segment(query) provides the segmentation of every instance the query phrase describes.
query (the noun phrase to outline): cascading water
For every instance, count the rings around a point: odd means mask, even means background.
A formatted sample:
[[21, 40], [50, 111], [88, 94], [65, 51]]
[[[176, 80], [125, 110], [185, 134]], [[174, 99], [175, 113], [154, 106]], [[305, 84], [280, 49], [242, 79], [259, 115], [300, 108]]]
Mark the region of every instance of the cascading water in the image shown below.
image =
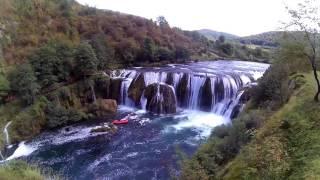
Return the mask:
[[10, 139], [8, 131], [8, 127], [10, 126], [12, 122], [11, 121], [7, 123], [4, 128], [3, 132], [5, 136], [6, 141], [6, 145], [10, 145]]
[[[187, 155], [192, 155], [200, 145], [203, 139], [209, 137], [213, 128], [219, 125], [230, 123], [230, 117], [234, 117], [234, 110], [240, 111], [243, 104], [239, 104], [244, 87], [260, 78], [269, 65], [265, 64], [237, 61], [214, 61], [165, 66], [160, 68], [136, 68], [113, 71], [111, 75], [112, 98], [118, 100], [123, 106], [119, 106], [118, 113], [112, 118], [104, 118], [73, 125], [69, 127], [54, 130], [43, 133], [31, 141], [19, 143], [17, 149], [6, 160], [21, 158], [29, 162], [38, 164], [42, 166], [51, 168], [72, 180], [103, 179], [138, 179], [156, 179], [163, 180], [170, 179], [172, 173], [179, 173], [178, 157], [176, 153], [177, 147]], [[124, 126], [119, 126], [116, 135], [111, 135], [107, 132], [94, 134], [91, 130], [115, 119], [120, 119], [124, 117], [132, 117], [133, 112], [136, 117], [129, 120], [128, 124]], [[143, 110], [147, 110], [155, 113], [147, 113]], [[167, 115], [157, 115], [166, 113]]]
[[[174, 88], [174, 92], [178, 97], [174, 97], [178, 100], [178, 104], [181, 108], [193, 110], [202, 110], [207, 111], [230, 118], [232, 111], [238, 103], [241, 96], [243, 87], [256, 80], [262, 75], [261, 70], [263, 73], [266, 67], [254, 67], [256, 71], [247, 71], [248, 62], [245, 66], [237, 66], [226, 69], [219, 67], [219, 62], [225, 63], [225, 61], [217, 61], [213, 63], [211, 62], [194, 63], [185, 65], [171, 65], [159, 68], [135, 68], [127, 70], [119, 70], [112, 72], [112, 78], [122, 78], [122, 84], [119, 90], [121, 98], [119, 103], [127, 106], [136, 107], [138, 103], [142, 109], [146, 109], [147, 100], [144, 96], [144, 92], [141, 92], [140, 102], [134, 103], [130, 97], [128, 97], [130, 86], [134, 86], [135, 80], [142, 75], [145, 87], [155, 83], [167, 84]], [[236, 62], [238, 65], [240, 61], [229, 61], [232, 62]], [[208, 103], [208, 97], [212, 101]], [[256, 66], [254, 63], [248, 65]], [[206, 87], [211, 91], [205, 90]], [[156, 97], [161, 97], [157, 95]]]

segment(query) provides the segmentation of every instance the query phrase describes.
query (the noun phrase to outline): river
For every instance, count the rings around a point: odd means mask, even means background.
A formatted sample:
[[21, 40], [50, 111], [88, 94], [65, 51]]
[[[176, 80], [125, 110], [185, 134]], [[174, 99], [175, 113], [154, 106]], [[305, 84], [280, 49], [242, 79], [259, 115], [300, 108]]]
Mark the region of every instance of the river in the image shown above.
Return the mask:
[[[119, 106], [117, 115], [83, 123], [43, 133], [29, 142], [21, 142], [18, 147], [8, 159], [20, 158], [52, 169], [68, 179], [80, 180], [97, 179], [135, 179], [139, 180], [148, 179], [167, 179], [179, 173], [179, 151], [191, 156], [197, 149], [209, 136], [212, 128], [219, 125], [231, 123], [230, 117], [234, 109], [238, 104], [244, 87], [255, 82], [265, 71], [270, 65], [259, 63], [236, 61], [216, 61], [212, 62], [203, 62], [175, 65], [173, 64], [156, 68], [133, 68], [113, 72], [113, 78], [123, 78], [120, 89]], [[178, 108], [177, 113], [166, 115], [160, 115], [149, 113], [146, 109], [143, 96], [140, 105], [134, 105], [127, 94], [130, 83], [141, 74], [145, 77], [146, 86], [153, 83], [166, 83], [170, 72], [174, 78], [170, 85], [177, 94], [177, 87], [182, 78], [186, 73], [189, 84], [187, 85], [188, 93], [184, 104], [177, 102]], [[111, 135], [107, 133], [90, 133], [91, 129], [106, 122], [123, 117], [132, 112], [136, 112], [137, 118], [126, 125], [119, 126], [116, 134]], [[212, 92], [210, 98], [210, 107], [203, 111], [201, 102], [197, 99], [201, 96], [206, 96], [201, 89], [206, 82], [206, 78], [210, 79]], [[221, 81], [223, 88], [214, 87]]]

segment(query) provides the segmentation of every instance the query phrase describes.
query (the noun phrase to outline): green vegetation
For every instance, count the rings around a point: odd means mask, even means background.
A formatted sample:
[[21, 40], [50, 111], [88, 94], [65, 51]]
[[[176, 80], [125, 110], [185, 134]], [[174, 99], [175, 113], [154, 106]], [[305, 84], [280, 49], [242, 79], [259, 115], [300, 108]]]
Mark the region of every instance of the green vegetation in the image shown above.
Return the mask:
[[3, 180], [43, 180], [48, 179], [57, 180], [62, 179], [61, 177], [54, 175], [49, 171], [48, 170], [44, 170], [38, 167], [33, 165], [29, 165], [26, 163], [22, 161], [11, 161], [0, 165], [0, 179]]
[[[315, 1], [306, 1], [307, 4], [299, 4], [297, 11], [289, 11], [292, 17], [293, 24], [302, 32], [292, 33], [284, 38], [280, 43], [280, 47], [275, 54], [274, 62], [258, 82], [258, 86], [254, 87], [247, 91], [251, 98], [243, 112], [234, 120], [232, 125], [216, 127], [208, 140], [191, 159], [183, 160], [181, 179], [271, 179], [320, 179], [319, 162], [320, 132], [318, 132], [320, 112], [320, 107], [318, 102], [319, 88], [318, 71], [317, 71], [319, 60], [318, 55], [319, 45], [315, 42], [319, 41], [319, 28], [312, 29], [319, 26], [316, 22], [314, 6], [309, 5]], [[309, 25], [315, 23], [313, 27]], [[257, 54], [261, 54], [260, 49]], [[305, 25], [306, 21], [310, 23]]]
[[[261, 81], [267, 84], [274, 83], [274, 85], [263, 90], [264, 83], [258, 86], [260, 90], [253, 95], [251, 102], [247, 105], [247, 109], [236, 119], [232, 125], [219, 127], [214, 129], [210, 138], [207, 143], [202, 146], [193, 158], [185, 162], [181, 179], [198, 179], [199, 176], [203, 179], [318, 179], [320, 176], [318, 169], [319, 153], [319, 139], [320, 135], [317, 126], [320, 115], [319, 105], [313, 101], [313, 93], [317, 90], [311, 74], [297, 74], [289, 76], [288, 79], [276, 82], [270, 71], [280, 72], [276, 70], [270, 70]], [[278, 90], [285, 88], [291, 89], [282, 92]], [[289, 96], [291, 100], [287, 101], [283, 98]], [[291, 82], [289, 86], [282, 82]]]
[[39, 91], [40, 86], [36, 83], [36, 79], [35, 75], [31, 66], [27, 64], [22, 64], [24, 65], [19, 65], [15, 70], [10, 73], [9, 77], [10, 85], [12, 92], [16, 94], [23, 102], [25, 105], [29, 105], [33, 103], [35, 100], [36, 96]]
[[216, 127], [213, 131], [211, 136], [208, 140], [191, 159], [184, 160], [182, 170], [181, 179], [271, 179], [320, 179], [319, 166], [319, 160], [320, 134], [318, 130], [318, 123], [320, 115], [320, 107], [318, 103], [313, 100], [314, 93], [317, 92], [317, 85], [314, 81], [305, 51], [305, 46], [289, 39], [284, 41], [278, 51], [273, 65], [259, 81], [259, 85], [250, 89], [248, 92], [251, 96], [251, 100], [247, 104], [245, 109], [238, 118], [234, 120], [232, 125]]

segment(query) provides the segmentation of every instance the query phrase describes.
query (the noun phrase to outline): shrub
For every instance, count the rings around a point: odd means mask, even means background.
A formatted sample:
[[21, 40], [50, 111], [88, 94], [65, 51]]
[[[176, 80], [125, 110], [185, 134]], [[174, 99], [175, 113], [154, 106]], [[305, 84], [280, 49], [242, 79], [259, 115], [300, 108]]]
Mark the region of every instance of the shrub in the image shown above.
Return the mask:
[[272, 65], [266, 72], [265, 74], [258, 82], [259, 85], [251, 89], [252, 95], [252, 101], [254, 105], [259, 106], [269, 106], [273, 109], [278, 107], [280, 106], [287, 101], [289, 97], [288, 86], [288, 82], [289, 72], [286, 66], [279, 64], [275, 64], [277, 65]]
[[38, 94], [40, 87], [36, 82], [37, 78], [36, 78], [34, 73], [33, 70], [29, 64], [22, 64], [24, 65], [20, 65], [14, 70], [9, 74], [9, 78], [10, 86], [11, 90], [19, 97], [20, 97], [24, 105], [28, 105], [32, 104], [35, 100], [37, 94]]
[[59, 82], [66, 81], [70, 76], [72, 68], [73, 49], [67, 45], [59, 42], [52, 42], [43, 47], [36, 51], [33, 55], [29, 57], [29, 61], [31, 64], [39, 82], [42, 87], [47, 87]]
[[73, 108], [67, 109], [62, 106], [54, 104], [55, 103], [49, 103], [46, 108], [45, 110], [46, 122], [46, 126], [50, 128], [54, 128], [57, 127], [73, 122], [77, 122], [81, 120], [85, 117], [84, 114]]

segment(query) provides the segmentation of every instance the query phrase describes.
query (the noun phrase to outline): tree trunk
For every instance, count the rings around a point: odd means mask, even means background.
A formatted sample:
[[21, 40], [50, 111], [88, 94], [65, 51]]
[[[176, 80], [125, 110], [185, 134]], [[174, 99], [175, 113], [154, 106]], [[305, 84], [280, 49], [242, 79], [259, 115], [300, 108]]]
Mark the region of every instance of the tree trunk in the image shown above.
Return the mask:
[[317, 102], [319, 102], [320, 88], [320, 83], [317, 72], [317, 68], [314, 60], [312, 63], [312, 65], [314, 77], [316, 81], [317, 85], [317, 92], [314, 97], [314, 100]]

